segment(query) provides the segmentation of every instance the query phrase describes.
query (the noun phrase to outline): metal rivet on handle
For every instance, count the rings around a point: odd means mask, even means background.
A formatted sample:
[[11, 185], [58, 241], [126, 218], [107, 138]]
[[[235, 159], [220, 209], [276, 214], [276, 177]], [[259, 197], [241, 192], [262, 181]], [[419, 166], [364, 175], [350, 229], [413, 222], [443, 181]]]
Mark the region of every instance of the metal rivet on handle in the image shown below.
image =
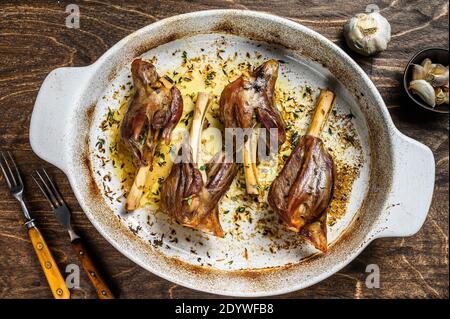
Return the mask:
[[46, 263], [45, 261], [45, 267], [48, 269], [50, 269], [52, 266], [51, 262], [47, 261]]
[[43, 244], [40, 242], [38, 242], [37, 245], [37, 249], [39, 250], [43, 249]]
[[63, 294], [63, 290], [60, 288], [59, 287], [56, 291], [56, 292], [58, 295], [62, 295]]

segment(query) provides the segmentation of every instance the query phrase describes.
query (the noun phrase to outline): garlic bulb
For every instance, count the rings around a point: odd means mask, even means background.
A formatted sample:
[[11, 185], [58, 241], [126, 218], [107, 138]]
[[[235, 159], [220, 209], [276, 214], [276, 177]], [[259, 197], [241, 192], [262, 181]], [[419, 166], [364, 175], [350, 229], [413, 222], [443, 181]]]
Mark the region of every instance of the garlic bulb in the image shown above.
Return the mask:
[[368, 14], [362, 13], [351, 18], [344, 27], [344, 34], [348, 46], [355, 51], [363, 55], [368, 56], [373, 55], [382, 51], [386, 50], [386, 49], [391, 37], [391, 28], [389, 23], [382, 15], [377, 12], [373, 12]]

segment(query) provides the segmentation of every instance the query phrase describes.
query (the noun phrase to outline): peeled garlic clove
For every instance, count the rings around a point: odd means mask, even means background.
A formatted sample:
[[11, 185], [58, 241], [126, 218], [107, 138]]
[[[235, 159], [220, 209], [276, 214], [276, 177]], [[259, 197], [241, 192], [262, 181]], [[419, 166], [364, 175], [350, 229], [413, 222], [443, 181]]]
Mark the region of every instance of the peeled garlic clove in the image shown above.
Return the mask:
[[424, 68], [420, 65], [416, 64], [412, 64], [412, 80], [421, 80], [425, 79], [427, 74], [426, 73]]
[[449, 83], [449, 69], [441, 64], [435, 64], [426, 76], [426, 79], [432, 86], [437, 87], [443, 86]]
[[444, 104], [449, 104], [449, 94], [448, 90], [446, 93], [442, 88], [435, 88], [435, 93], [436, 99], [435, 97], [436, 103], [436, 105], [440, 105], [446, 103]]
[[431, 59], [427, 58], [422, 61], [421, 66], [425, 69], [425, 73], [427, 74], [431, 71], [432, 67], [432, 63]]
[[410, 84], [409, 88], [413, 93], [418, 95], [423, 101], [432, 107], [435, 107], [436, 103], [436, 97], [434, 89], [431, 85], [431, 84], [424, 80], [415, 80], [410, 82]]

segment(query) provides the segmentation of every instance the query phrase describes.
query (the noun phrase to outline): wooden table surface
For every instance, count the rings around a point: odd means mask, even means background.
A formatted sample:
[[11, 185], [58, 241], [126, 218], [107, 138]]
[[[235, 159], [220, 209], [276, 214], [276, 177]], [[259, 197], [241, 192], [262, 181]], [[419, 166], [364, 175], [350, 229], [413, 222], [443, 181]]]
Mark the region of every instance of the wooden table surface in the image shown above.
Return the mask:
[[[56, 222], [47, 204], [30, 178], [33, 169], [47, 167], [56, 180], [74, 213], [74, 225], [87, 240], [121, 298], [207, 298], [216, 296], [187, 289], [160, 278], [142, 269], [113, 248], [94, 228], [79, 207], [63, 173], [41, 160], [32, 152], [29, 142], [29, 121], [38, 90], [46, 75], [55, 68], [66, 66], [83, 66], [91, 64], [120, 39], [137, 29], [167, 17], [186, 12], [219, 8], [229, 8], [270, 12], [300, 23], [324, 35], [348, 52], [342, 37], [342, 26], [351, 15], [365, 11], [367, 4], [376, 3], [392, 26], [392, 40], [387, 51], [373, 58], [363, 58], [350, 53], [368, 74], [381, 93], [396, 125], [403, 133], [429, 146], [433, 151], [436, 162], [436, 181], [432, 206], [422, 229], [414, 237], [381, 239], [375, 241], [351, 264], [330, 278], [312, 287], [283, 296], [290, 298], [373, 298], [449, 298], [448, 242], [449, 202], [449, 132], [449, 119], [447, 115], [437, 115], [420, 111], [405, 98], [400, 88], [403, 69], [411, 56], [424, 47], [448, 47], [449, 1], [358, 0], [348, 1], [299, 0], [277, 1], [233, 0], [174, 1], [125, 1], [87, 0], [82, 2], [72, 1], [20, 1], [2, 0], [0, 4], [0, 149], [13, 151], [25, 177], [28, 202], [61, 268], [71, 263], [78, 263], [66, 235]], [[33, 251], [24, 227], [18, 205], [8, 193], [4, 181], [0, 177], [0, 298], [50, 298], [51, 294]], [[80, 29], [65, 28], [65, 6], [76, 2], [80, 7]], [[370, 264], [378, 264], [381, 273], [379, 289], [368, 289], [365, 284], [365, 267]], [[95, 293], [82, 272], [81, 288], [73, 291], [73, 298], [95, 298]]]

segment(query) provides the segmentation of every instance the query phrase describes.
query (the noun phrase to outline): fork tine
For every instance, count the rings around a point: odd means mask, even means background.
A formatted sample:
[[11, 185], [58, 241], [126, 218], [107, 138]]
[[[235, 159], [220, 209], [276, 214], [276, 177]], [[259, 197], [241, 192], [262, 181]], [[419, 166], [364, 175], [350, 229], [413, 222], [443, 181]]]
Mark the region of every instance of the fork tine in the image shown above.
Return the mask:
[[20, 173], [16, 164], [10, 152], [9, 151], [7, 152], [10, 159], [12, 163], [15, 170], [18, 181], [21, 184], [19, 185], [23, 185], [23, 183]]
[[56, 207], [60, 206], [59, 202], [58, 201], [54, 195], [52, 191], [46, 182], [41, 175], [37, 169], [36, 172], [36, 173], [44, 187], [46, 191], [45, 193], [47, 194], [50, 199], [50, 202]]
[[35, 182], [43, 194], [50, 204], [53, 209], [55, 209], [56, 208], [54, 204], [51, 199], [47, 193], [35, 177], [33, 174], [32, 177]]
[[[10, 184], [14, 185], [13, 186], [17, 185], [16, 180], [13, 174], [9, 164], [6, 157], [2, 151], [2, 157], [4, 161], [6, 167], [10, 175], [9, 174], [11, 181], [10, 179]], [[3, 168], [2, 170], [4, 170]]]
[[54, 194], [56, 198], [59, 202], [61, 205], [65, 205], [65, 202], [61, 194], [55, 185], [52, 180], [47, 173], [45, 169], [42, 169], [50, 184]]
[[0, 167], [2, 171], [4, 177], [6, 181], [9, 188], [11, 189], [12, 187], [9, 177], [2, 163], [2, 158], [4, 157], [3, 152], [1, 152], [0, 163]]

